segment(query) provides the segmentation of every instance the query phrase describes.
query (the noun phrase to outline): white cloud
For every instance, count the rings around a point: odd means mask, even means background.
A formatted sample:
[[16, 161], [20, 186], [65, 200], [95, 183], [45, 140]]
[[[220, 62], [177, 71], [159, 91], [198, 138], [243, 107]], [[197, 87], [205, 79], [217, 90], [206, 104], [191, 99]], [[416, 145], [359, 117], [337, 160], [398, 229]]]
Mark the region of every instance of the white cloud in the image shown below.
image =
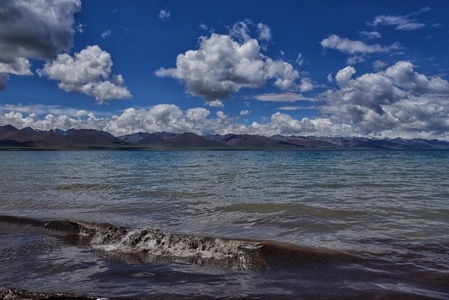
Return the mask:
[[344, 53], [353, 55], [354, 54], [384, 53], [392, 50], [396, 50], [400, 48], [398, 43], [393, 44], [389, 46], [382, 46], [377, 44], [373, 44], [369, 45], [364, 43], [365, 42], [351, 40], [346, 38], [342, 38], [337, 35], [331, 35], [327, 38], [322, 40], [320, 44], [324, 48], [332, 49], [337, 50]]
[[373, 64], [372, 66], [374, 70], [379, 70], [383, 69], [389, 65], [385, 62], [380, 60], [376, 60]]
[[246, 21], [241, 21], [234, 24], [230, 30], [229, 32], [229, 36], [234, 39], [238, 40], [239, 42], [243, 42], [247, 41], [251, 39], [249, 26], [253, 24], [251, 20], [244, 20]]
[[75, 116], [79, 118], [84, 117], [82, 116], [87, 116], [88, 114], [89, 113], [85, 110], [78, 110], [77, 112], [76, 110]]
[[287, 102], [308, 101], [313, 101], [313, 99], [311, 98], [306, 97], [301, 94], [289, 92], [287, 93], [268, 93], [264, 94], [256, 95], [250, 98], [260, 101], [271, 102]]
[[438, 77], [430, 78], [422, 74], [417, 73], [414, 69], [414, 66], [409, 62], [401, 61], [386, 69], [385, 75], [391, 78], [392, 82], [400, 88], [411, 92], [416, 95], [431, 93], [432, 94], [438, 94], [449, 95], [449, 82]]
[[349, 65], [354, 65], [365, 61], [365, 55], [363, 54], [361, 55], [354, 55], [348, 58], [346, 62]]
[[353, 67], [349, 66], [337, 72], [335, 79], [340, 86], [341, 86], [345, 84], [351, 79], [352, 75], [356, 73], [356, 71]]
[[28, 59], [21, 57], [17, 57], [19, 58], [16, 58], [12, 61], [8, 63], [4, 63], [0, 62], [0, 74], [5, 74], [24, 75], [31, 75], [33, 74], [30, 69], [31, 65]]
[[103, 38], [105, 38], [111, 35], [111, 31], [109, 30], [106, 31], [101, 34], [102, 39]]
[[297, 110], [304, 109], [304, 107], [302, 106], [296, 106], [290, 105], [292, 106], [282, 106], [277, 108], [280, 110], [294, 111]]
[[73, 127], [77, 127], [79, 121], [66, 115], [55, 116], [51, 114], [46, 115], [43, 119], [39, 118], [37, 114], [32, 113], [26, 116], [19, 112], [12, 111], [0, 116], [0, 124], [10, 124], [18, 128], [31, 127], [35, 129], [46, 130], [60, 128], [64, 129], [68, 129]]
[[297, 56], [296, 63], [300, 66], [302, 66], [304, 63], [304, 58], [302, 54], [300, 53], [299, 52]]
[[178, 106], [167, 104], [161, 104], [147, 110], [146, 109], [138, 110], [131, 108], [125, 110], [121, 115], [113, 117], [106, 125], [107, 131], [112, 132], [118, 135], [126, 134], [134, 132], [160, 132], [164, 131], [169, 132], [181, 132], [191, 129], [183, 124], [185, 123], [179, 121], [183, 115], [183, 113]]
[[301, 78], [300, 84], [298, 86], [301, 92], [305, 92], [312, 91], [315, 87], [311, 79], [309, 78]]
[[170, 17], [171, 12], [167, 10], [160, 10], [159, 15], [159, 19], [163, 20], [167, 20], [171, 18]]
[[243, 88], [259, 88], [265, 85], [267, 81], [272, 81], [274, 86], [284, 90], [296, 87], [299, 74], [290, 63], [280, 60], [274, 60], [262, 54], [258, 40], [250, 37], [247, 23], [239, 22], [233, 26], [229, 35], [212, 34], [210, 37], [201, 37], [199, 50], [190, 50], [177, 56], [176, 68], [161, 68], [155, 72], [159, 77], [170, 77], [178, 79], [185, 83], [187, 91], [193, 95], [202, 97], [208, 101], [220, 100], [228, 98], [230, 94], [238, 91]]
[[76, 29], [79, 33], [83, 33], [86, 27], [86, 25], [84, 24], [80, 24], [82, 23], [78, 24], [76, 27]]
[[[178, 106], [170, 104], [160, 104], [148, 109], [127, 108], [120, 114], [107, 117], [99, 117], [92, 112], [81, 110], [42, 106], [36, 111], [42, 112], [42, 116], [32, 112], [35, 108], [4, 106], [0, 107], [0, 125], [10, 124], [19, 128], [30, 127], [43, 130], [55, 129], [88, 128], [107, 131], [117, 136], [139, 132], [171, 132], [175, 133], [192, 132], [200, 135], [233, 133], [238, 134], [256, 134], [270, 136], [278, 134], [285, 135], [392, 137], [415, 137], [449, 139], [449, 106], [446, 101], [449, 93], [447, 81], [438, 82], [437, 78], [419, 77], [413, 81], [427, 82], [427, 89], [413, 96], [408, 89], [402, 90], [394, 86], [393, 81], [402, 82], [401, 76], [410, 72], [405, 64], [400, 63], [390, 67], [390, 76], [383, 72], [362, 75], [353, 79], [348, 79], [345, 86], [337, 90], [326, 91], [327, 104], [322, 111], [330, 117], [324, 117], [295, 119], [292, 115], [279, 112], [274, 113], [271, 118], [261, 123], [254, 122], [249, 125], [236, 123], [242, 116], [250, 112], [243, 110], [239, 116], [231, 117], [219, 111], [212, 117], [209, 110], [199, 107], [182, 111]], [[297, 106], [286, 106], [278, 109], [291, 111], [305, 108]], [[380, 104], [383, 112], [377, 112], [374, 104]], [[360, 98], [361, 93], [373, 93], [364, 98]], [[381, 92], [386, 87], [387, 92]], [[389, 97], [389, 100], [381, 100]]]
[[131, 97], [130, 92], [123, 85], [123, 79], [121, 75], [111, 76], [112, 65], [113, 65], [110, 54], [99, 47], [95, 46], [89, 46], [72, 57], [67, 54], [62, 54], [58, 55], [56, 60], [52, 62], [46, 63], [43, 69], [38, 71], [40, 76], [47, 76], [51, 79], [59, 81], [58, 87], [65, 91], [72, 92], [80, 92], [89, 96], [94, 96], [99, 104], [103, 104], [105, 100], [116, 99], [123, 99]]
[[223, 108], [224, 106], [223, 102], [219, 100], [213, 100], [211, 101], [207, 101], [206, 104], [208, 106], [218, 108]]
[[380, 15], [375, 17], [373, 21], [368, 23], [368, 25], [373, 26], [394, 26], [395, 30], [402, 31], [410, 31], [420, 29], [427, 26], [426, 24], [417, 22], [416, 18], [413, 17], [425, 12], [428, 12], [431, 8], [425, 7], [416, 12], [403, 16]]
[[56, 105], [49, 105], [35, 104], [25, 105], [18, 103], [20, 104], [12, 104], [0, 105], [0, 113], [4, 113], [12, 111], [21, 113], [26, 114], [32, 114], [43, 115], [47, 114], [60, 115], [77, 116], [80, 114], [80, 110], [78, 109]]
[[258, 39], [261, 41], [268, 41], [268, 42], [272, 40], [272, 35], [270, 27], [262, 23], [258, 23], [257, 25], [258, 33]]
[[414, 66], [408, 61], [400, 61], [384, 70], [376, 73], [365, 74], [353, 79], [352, 75], [356, 73], [354, 67], [346, 67], [337, 73], [336, 80], [341, 88], [337, 90], [329, 90], [322, 96], [328, 104], [322, 108], [324, 113], [331, 115], [334, 121], [339, 120], [358, 127], [364, 134], [381, 134], [387, 132], [400, 132], [406, 134], [412, 132], [425, 132], [429, 135], [437, 135], [442, 132], [449, 130], [449, 105], [447, 101], [449, 94], [449, 82], [439, 77], [429, 77], [414, 70]]
[[204, 120], [209, 116], [210, 112], [210, 111], [204, 108], [198, 107], [196, 108], [188, 109], [186, 112], [186, 119], [190, 121], [197, 122]]
[[386, 53], [391, 51], [401, 49], [399, 43], [394, 43], [388, 46], [382, 46], [378, 44], [367, 44], [361, 41], [349, 40], [351, 39], [343, 38], [337, 35], [330, 35], [328, 38], [324, 39], [320, 42], [321, 46], [325, 49], [330, 49], [337, 50], [343, 53], [351, 55], [346, 62], [350, 65], [354, 65], [360, 63], [364, 61], [367, 55], [375, 53]]
[[247, 110], [243, 110], [241, 111], [240, 112], [240, 116], [243, 116], [251, 114], [251, 111]]
[[203, 23], [199, 25], [199, 28], [203, 30], [208, 31], [209, 28], [208, 27], [206, 24]]
[[[31, 127], [36, 129], [45, 130], [58, 128], [65, 130], [72, 128], [80, 129], [87, 128], [107, 131], [117, 136], [140, 132], [171, 132], [176, 133], [191, 132], [202, 135], [210, 134], [247, 133], [265, 135], [286, 134], [305, 134], [316, 133], [317, 125], [323, 120], [296, 120], [287, 114], [275, 113], [268, 123], [260, 124], [255, 122], [250, 125], [239, 124], [234, 121], [238, 118], [231, 118], [219, 110], [214, 117], [210, 117], [210, 111], [204, 108], [194, 108], [183, 111], [176, 105], [168, 104], [161, 104], [148, 109], [137, 109], [133, 108], [125, 109], [121, 114], [108, 117], [96, 117], [93, 113], [85, 111], [73, 111], [74, 116], [49, 114], [39, 117], [35, 112], [27, 115], [20, 112], [12, 111], [0, 114], [0, 125], [10, 124], [18, 128]], [[336, 131], [332, 123], [334, 129], [326, 128], [326, 135]], [[247, 115], [251, 111], [243, 110], [239, 116]]]
[[381, 16], [377, 16], [371, 24], [374, 26], [382, 25], [385, 26], [395, 26], [396, 31], [397, 30], [404, 31], [409, 31], [419, 29], [425, 27], [425, 24], [421, 23], [413, 22], [403, 17], [399, 16], [387, 16], [383, 15]]
[[75, 13], [81, 10], [81, 0], [37, 0], [31, 1], [19, 0], [13, 1], [0, 1], [0, 90], [6, 88], [6, 79], [8, 74], [21, 75], [30, 75], [31, 71], [29, 67], [29, 63], [27, 59], [37, 59], [46, 60], [53, 59], [60, 51], [69, 49], [72, 45], [74, 31], [73, 26]]
[[358, 33], [362, 38], [371, 39], [377, 39], [381, 38], [381, 34], [379, 32], [375, 31], [369, 31], [371, 32], [366, 31], [362, 31]]

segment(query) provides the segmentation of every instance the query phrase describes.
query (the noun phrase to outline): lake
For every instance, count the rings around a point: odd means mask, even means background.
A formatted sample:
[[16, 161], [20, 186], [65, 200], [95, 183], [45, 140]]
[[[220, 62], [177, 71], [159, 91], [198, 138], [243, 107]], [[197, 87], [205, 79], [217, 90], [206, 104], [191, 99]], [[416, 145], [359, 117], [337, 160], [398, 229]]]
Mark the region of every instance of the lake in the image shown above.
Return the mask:
[[5, 293], [38, 293], [76, 297], [187, 299], [254, 299], [258, 298], [303, 299], [370, 298], [449, 299], [449, 151], [359, 150], [352, 151], [0, 151], [0, 285]]

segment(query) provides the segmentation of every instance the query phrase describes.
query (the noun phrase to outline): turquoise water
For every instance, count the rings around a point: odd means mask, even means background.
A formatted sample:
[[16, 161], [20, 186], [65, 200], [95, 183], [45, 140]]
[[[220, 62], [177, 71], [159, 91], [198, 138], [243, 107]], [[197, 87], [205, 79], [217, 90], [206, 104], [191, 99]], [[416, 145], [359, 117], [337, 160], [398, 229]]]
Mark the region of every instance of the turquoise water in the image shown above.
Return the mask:
[[[84, 151], [0, 152], [0, 214], [4, 216], [17, 216], [41, 220], [73, 220], [95, 223], [108, 223], [117, 227], [158, 229], [165, 233], [193, 236], [208, 236], [238, 240], [247, 239], [291, 244], [296, 246], [342, 252], [362, 259], [383, 261], [375, 272], [385, 272], [385, 279], [365, 273], [366, 280], [355, 280], [355, 274], [348, 273], [345, 290], [359, 297], [362, 290], [373, 294], [387, 292], [440, 298], [449, 297], [449, 291], [442, 282], [449, 278], [449, 151], [380, 151]], [[232, 272], [221, 266], [198, 267], [195, 263], [155, 263], [154, 259], [139, 265], [139, 268], [159, 268], [163, 266], [193, 268], [196, 275], [202, 272]], [[270, 289], [267, 294], [300, 296], [305, 284], [302, 280], [279, 289]], [[202, 294], [214, 297], [220, 294], [212, 275], [204, 275], [206, 279], [201, 284]], [[31, 277], [28, 284], [14, 284], [13, 276], [0, 278], [0, 286], [31, 289], [37, 288]], [[111, 297], [120, 295], [94, 287], [84, 290], [80, 287], [81, 294], [106, 294]], [[144, 296], [167, 292], [156, 284], [152, 291], [135, 288], [137, 295]], [[2, 238], [14, 244], [19, 235], [14, 232], [16, 229], [2, 232]], [[425, 274], [418, 282], [398, 275], [408, 272]], [[255, 286], [248, 286], [244, 295], [249, 296], [261, 291]], [[93, 259], [97, 264], [108, 264], [109, 260], [101, 255]], [[185, 281], [173, 295], [193, 295], [179, 291], [188, 285]], [[88, 269], [90, 276], [99, 276], [105, 281], [105, 274]], [[310, 293], [320, 295], [320, 289], [310, 283]], [[352, 269], [351, 265], [341, 263], [336, 269]], [[356, 268], [368, 272], [368, 262]], [[130, 261], [119, 266], [125, 269], [129, 267]], [[92, 251], [93, 245], [80, 249]], [[288, 270], [288, 274], [295, 275], [295, 270]], [[240, 296], [229, 292], [230, 297]], [[263, 277], [256, 280], [270, 280]], [[48, 292], [55, 292], [51, 287]]]

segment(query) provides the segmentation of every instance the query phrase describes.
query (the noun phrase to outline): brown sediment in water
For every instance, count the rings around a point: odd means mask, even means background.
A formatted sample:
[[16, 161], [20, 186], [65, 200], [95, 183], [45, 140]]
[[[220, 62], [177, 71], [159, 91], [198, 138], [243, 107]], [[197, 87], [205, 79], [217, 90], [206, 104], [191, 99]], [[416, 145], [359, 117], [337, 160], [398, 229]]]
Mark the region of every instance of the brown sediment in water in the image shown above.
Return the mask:
[[[175, 291], [169, 294], [162, 289], [155, 291], [148, 291], [141, 297], [124, 296], [120, 299], [142, 298], [147, 299], [263, 299], [269, 298], [290, 299], [445, 299], [449, 294], [447, 284], [449, 277], [447, 272], [420, 269], [411, 263], [396, 263], [382, 254], [363, 252], [345, 252], [329, 249], [302, 246], [263, 240], [237, 239], [169, 233], [148, 228], [127, 228], [104, 223], [100, 224], [79, 221], [39, 220], [23, 217], [0, 216], [0, 237], [18, 240], [0, 247], [0, 262], [15, 275], [14, 264], [20, 265], [40, 262], [41, 266], [37, 270], [57, 281], [47, 288], [36, 283], [35, 274], [29, 275], [30, 284], [22, 285], [14, 276], [10, 281], [0, 282], [5, 287], [0, 289], [0, 299], [100, 299], [96, 295], [113, 299], [120, 294], [108, 289], [98, 290], [98, 286], [84, 289], [81, 284], [74, 289], [68, 279], [62, 287], [57, 276], [69, 276], [73, 270], [66, 265], [73, 265], [73, 259], [81, 259], [75, 263], [81, 275], [77, 284], [83, 282], [85, 274], [94, 277], [87, 280], [102, 283], [106, 282], [115, 285], [127, 280], [121, 291], [131, 284], [138, 294], [141, 287], [136, 281], [163, 287], [173, 285], [183, 289], [192, 284], [200, 287], [204, 284], [214, 292], [207, 290], [199, 293]], [[214, 288], [224, 282], [228, 287], [241, 281], [246, 282], [249, 278], [250, 286], [258, 287], [243, 295], [231, 289], [221, 297]], [[445, 247], [416, 245], [417, 250], [437, 250], [438, 258], [449, 257], [449, 252]], [[85, 260], [93, 267], [92, 273], [85, 273], [87, 267]], [[268, 285], [268, 291], [275, 290], [272, 294], [259, 294]], [[107, 272], [97, 269], [96, 265], [106, 266]], [[403, 258], [414, 259], [407, 254], [399, 253]], [[74, 256], [67, 255], [66, 251], [76, 251]], [[385, 240], [377, 243], [383, 245], [392, 242]], [[55, 271], [45, 271], [50, 266], [55, 267]], [[283, 284], [284, 290], [278, 288]], [[404, 241], [398, 242], [401, 247]]]
[[[426, 300], [439, 299], [432, 297], [428, 297], [420, 295], [412, 295], [402, 292], [390, 292], [386, 291], [382, 292], [376, 291], [360, 291], [357, 293], [349, 293], [345, 295], [332, 295], [328, 296], [310, 295], [299, 296], [295, 295], [268, 295], [264, 294], [244, 295], [232, 297], [217, 297], [202, 295], [159, 294], [156, 294], [138, 298], [138, 299], [159, 300], [178, 300], [182, 299], [197, 300], [227, 299], [242, 300], [262, 299], [307, 300], [317, 299], [326, 300], [378, 299], [387, 300]], [[21, 300], [25, 299], [34, 300], [55, 300], [59, 299], [66, 300], [114, 300], [137, 299], [134, 297], [113, 297], [91, 296], [87, 296], [59, 293], [51, 293], [31, 292], [27, 291], [0, 287], [0, 299], [11, 300]]]
[[50, 294], [50, 293], [31, 292], [22, 290], [13, 289], [2, 287], [0, 287], [0, 299], [15, 300], [21, 300], [25, 299], [36, 300], [45, 299], [49, 299], [80, 300], [103, 299], [107, 299], [105, 298], [94, 297], [80, 296], [72, 295], [61, 293]]

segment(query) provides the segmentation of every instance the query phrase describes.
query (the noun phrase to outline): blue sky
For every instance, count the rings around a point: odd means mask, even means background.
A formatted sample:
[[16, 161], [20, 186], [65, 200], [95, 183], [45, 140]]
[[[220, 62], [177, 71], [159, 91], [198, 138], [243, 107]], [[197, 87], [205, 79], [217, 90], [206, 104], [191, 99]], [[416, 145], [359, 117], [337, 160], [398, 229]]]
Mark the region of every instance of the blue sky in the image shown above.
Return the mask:
[[27, 1], [17, 0], [0, 2], [0, 125], [11, 124], [19, 128], [30, 127], [41, 129], [93, 128], [121, 135], [142, 131], [193, 132], [200, 134], [244, 133], [270, 135], [360, 136], [382, 138], [389, 137], [449, 139], [449, 23], [449, 2], [443, 1], [377, 1], [233, 1], [197, 1], [43, 0]]

